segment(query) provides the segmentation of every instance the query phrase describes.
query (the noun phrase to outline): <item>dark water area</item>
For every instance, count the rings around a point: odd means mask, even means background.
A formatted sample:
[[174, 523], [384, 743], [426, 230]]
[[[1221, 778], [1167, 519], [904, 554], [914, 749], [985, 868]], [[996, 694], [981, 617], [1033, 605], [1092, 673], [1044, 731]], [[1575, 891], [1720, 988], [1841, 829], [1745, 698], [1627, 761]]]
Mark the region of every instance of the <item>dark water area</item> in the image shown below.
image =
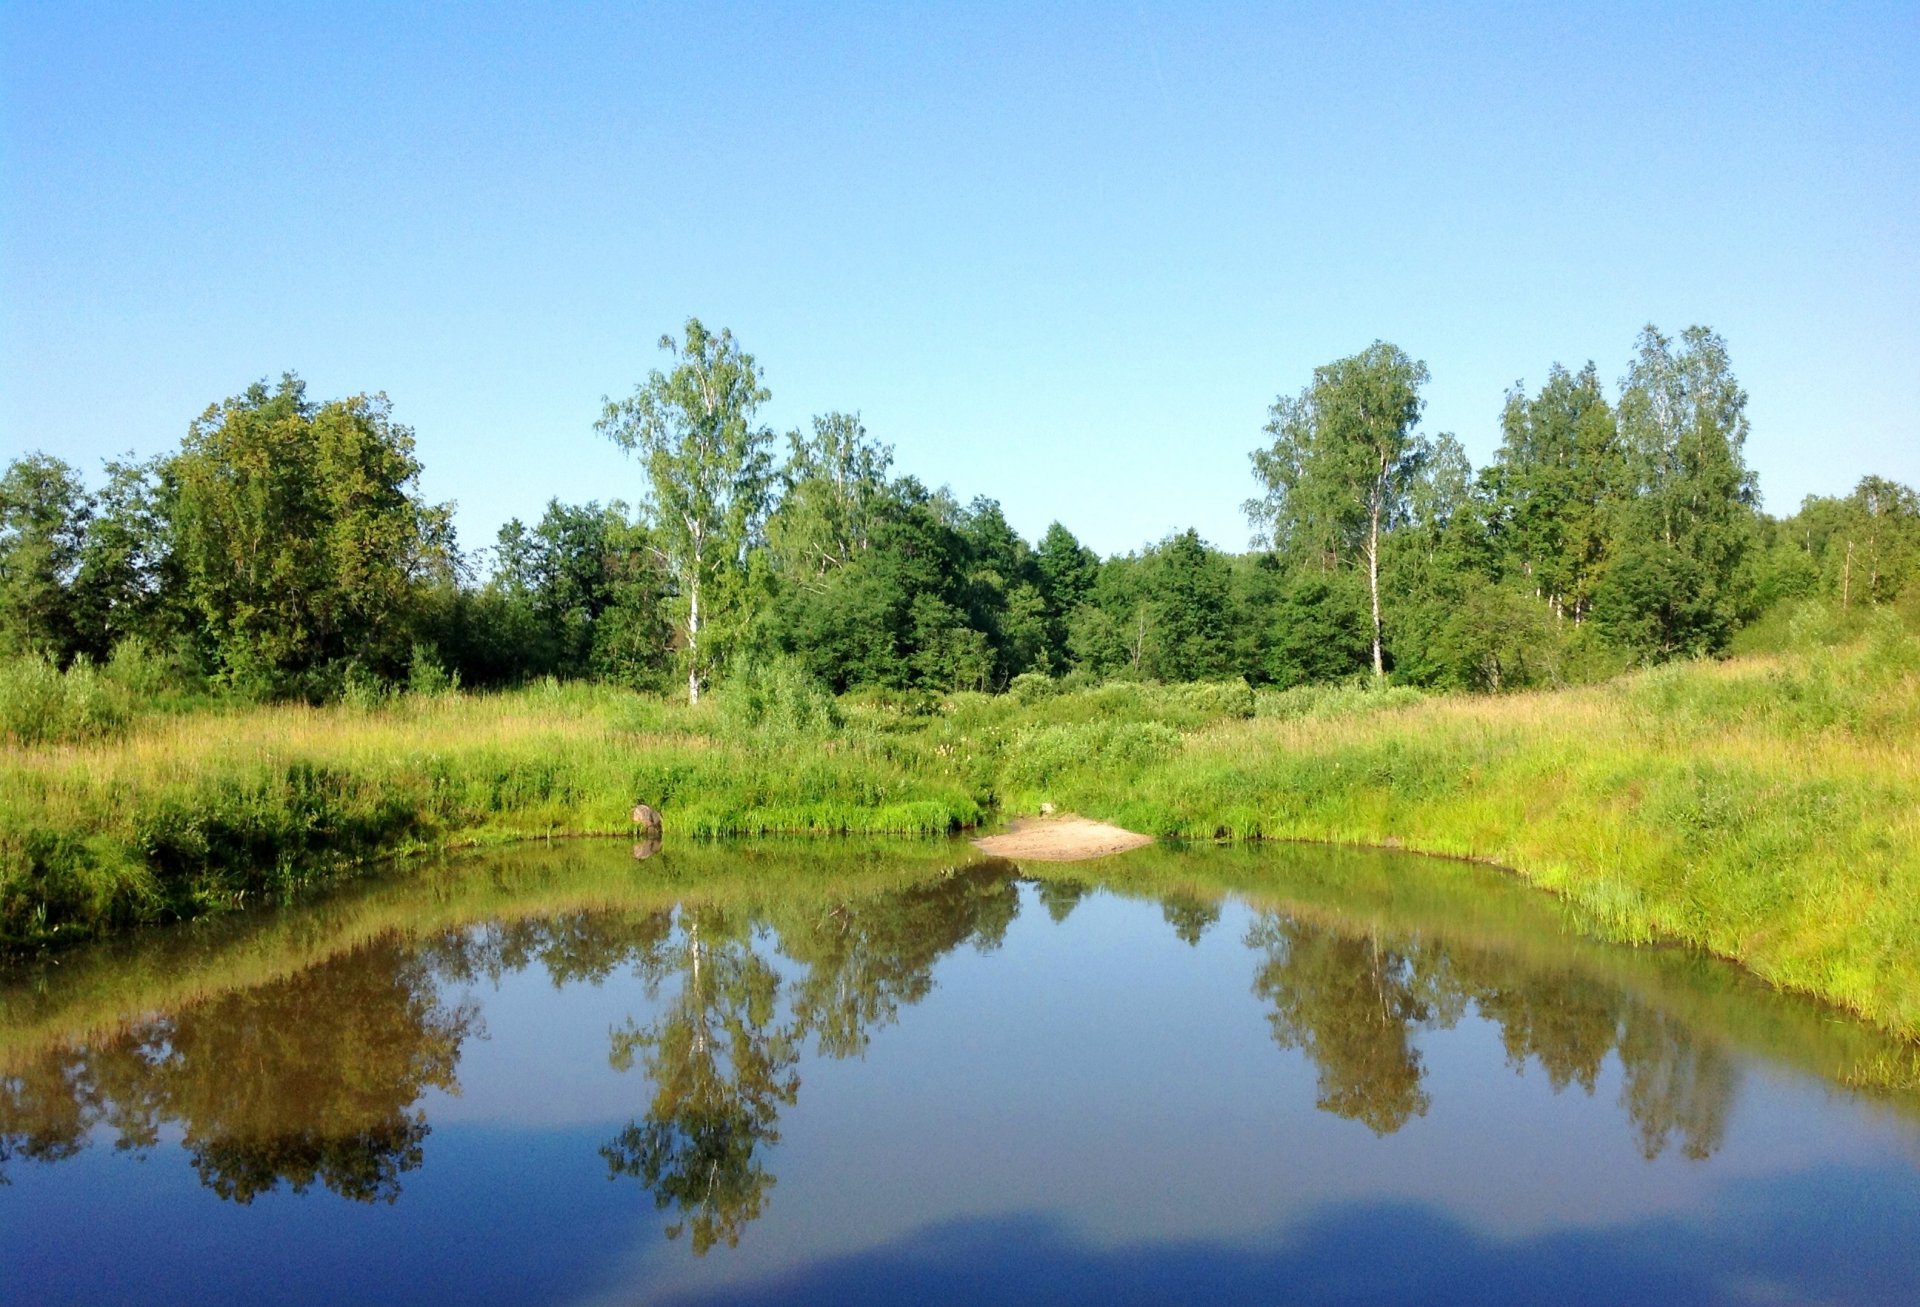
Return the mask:
[[0, 981], [0, 1299], [9, 1302], [1589, 1302], [1920, 1303], [1920, 1051], [1680, 950], [1619, 948], [1583, 937], [1552, 900], [1488, 870], [1401, 856], [1315, 849], [1149, 850], [1063, 870], [979, 858], [962, 844], [671, 846], [643, 863], [611, 845], [522, 850], [452, 861], [300, 909], [169, 931], [41, 965]]

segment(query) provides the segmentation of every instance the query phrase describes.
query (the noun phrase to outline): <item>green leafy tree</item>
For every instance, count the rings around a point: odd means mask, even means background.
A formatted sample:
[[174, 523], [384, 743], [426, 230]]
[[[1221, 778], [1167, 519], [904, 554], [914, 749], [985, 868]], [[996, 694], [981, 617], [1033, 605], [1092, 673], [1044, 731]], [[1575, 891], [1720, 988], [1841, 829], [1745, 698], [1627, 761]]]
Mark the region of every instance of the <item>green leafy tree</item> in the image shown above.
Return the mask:
[[73, 653], [77, 639], [70, 591], [80, 567], [93, 505], [75, 471], [60, 459], [36, 452], [12, 462], [0, 482], [0, 654], [32, 653], [64, 663]]
[[671, 634], [660, 614], [666, 588], [645, 526], [629, 521], [625, 504], [567, 506], [554, 499], [533, 529], [513, 518], [500, 530], [491, 585], [508, 603], [521, 675], [598, 676], [629, 685], [651, 685], [665, 664]]
[[1066, 670], [1071, 660], [1070, 645], [1074, 612], [1090, 601], [1101, 564], [1097, 554], [1083, 545], [1061, 522], [1051, 522], [1033, 557], [1042, 602], [1046, 632], [1048, 670], [1056, 674]]
[[1224, 556], [1209, 547], [1193, 529], [1171, 536], [1142, 555], [1139, 568], [1140, 590], [1147, 612], [1139, 667], [1146, 675], [1164, 681], [1181, 681], [1222, 677], [1232, 671], [1233, 637], [1230, 570]]
[[1744, 556], [1755, 535], [1756, 487], [1742, 455], [1748, 430], [1745, 392], [1734, 378], [1724, 340], [1703, 326], [1688, 327], [1677, 344], [1650, 325], [1643, 332], [1622, 389], [1618, 416], [1634, 496], [1620, 513], [1608, 571], [1595, 591], [1594, 614], [1607, 634], [1645, 660], [1658, 660], [1678, 654], [1713, 652], [1723, 646], [1741, 616], [1747, 598], [1738, 591]]
[[1893, 602], [1907, 589], [1920, 565], [1920, 495], [1907, 486], [1876, 476], [1867, 476], [1840, 504], [1828, 538], [1824, 568], [1830, 593], [1835, 593], [1843, 610], [1856, 604], [1877, 605]]
[[847, 562], [801, 584], [788, 584], [775, 591], [763, 620], [767, 640], [777, 651], [794, 655], [814, 675], [837, 691], [863, 686], [941, 691], [985, 686], [991, 679], [994, 659], [986, 635], [968, 624], [974, 583], [970, 545], [957, 524], [960, 513], [944, 493], [931, 493], [910, 477], [891, 484], [875, 504], [869, 544]]
[[876, 520], [887, 489], [893, 449], [872, 439], [858, 416], [835, 412], [813, 418], [811, 435], [789, 432], [790, 453], [781, 477], [785, 492], [767, 524], [767, 538], [782, 580], [788, 584], [803, 584], [851, 561], [871, 545]]
[[729, 602], [737, 599], [745, 576], [748, 550], [755, 542], [766, 510], [771, 478], [771, 431], [753, 421], [759, 408], [770, 396], [754, 358], [741, 350], [728, 329], [712, 334], [695, 318], [687, 320], [683, 342], [663, 334], [658, 345], [675, 363], [670, 371], [655, 370], [624, 400], [605, 399], [597, 430], [643, 462], [651, 491], [647, 503], [659, 550], [679, 585], [690, 701], [697, 702], [715, 664], [711, 627], [718, 616], [722, 635]]
[[216, 662], [231, 681], [269, 692], [314, 691], [350, 660], [382, 674], [399, 675], [410, 659], [422, 585], [451, 571], [453, 556], [450, 506], [430, 506], [416, 493], [420, 470], [411, 430], [393, 421], [390, 403], [383, 394], [312, 403], [303, 382], [289, 372], [273, 389], [263, 382], [209, 409], [192, 424], [181, 451], [165, 464], [164, 479], [173, 511], [173, 547], [186, 599], [198, 616]]
[[977, 497], [959, 517], [958, 527], [965, 542], [969, 559], [969, 585], [965, 601], [969, 628], [984, 636], [992, 652], [991, 684], [999, 688], [1024, 671], [1046, 668], [1048, 639], [1045, 599], [1040, 588], [1041, 578], [1029, 544], [1009, 525], [997, 501]]
[[163, 491], [160, 459], [137, 463], [129, 457], [106, 462], [107, 483], [95, 497], [73, 589], [75, 614], [85, 652], [103, 662], [124, 641], [137, 638], [155, 646], [171, 643], [185, 625], [179, 609], [180, 588], [173, 564], [170, 540], [171, 512]]
[[1614, 518], [1629, 487], [1629, 469], [1613, 410], [1604, 397], [1595, 367], [1590, 361], [1577, 375], [1556, 364], [1538, 393], [1529, 398], [1518, 384], [1509, 392], [1502, 416], [1502, 444], [1486, 474], [1490, 525], [1502, 569], [1521, 575], [1555, 614], [1580, 622], [1590, 613], [1595, 584], [1604, 566]]
[[1252, 453], [1251, 461], [1264, 495], [1246, 502], [1245, 509], [1262, 541], [1297, 559], [1330, 570], [1356, 560], [1365, 566], [1372, 613], [1372, 660], [1375, 677], [1386, 674], [1380, 599], [1381, 537], [1405, 519], [1408, 493], [1431, 448], [1414, 434], [1424, 403], [1418, 393], [1429, 377], [1425, 366], [1394, 346], [1377, 341], [1365, 351], [1317, 368], [1312, 381], [1297, 397], [1282, 396], [1274, 403], [1266, 429], [1273, 443]]

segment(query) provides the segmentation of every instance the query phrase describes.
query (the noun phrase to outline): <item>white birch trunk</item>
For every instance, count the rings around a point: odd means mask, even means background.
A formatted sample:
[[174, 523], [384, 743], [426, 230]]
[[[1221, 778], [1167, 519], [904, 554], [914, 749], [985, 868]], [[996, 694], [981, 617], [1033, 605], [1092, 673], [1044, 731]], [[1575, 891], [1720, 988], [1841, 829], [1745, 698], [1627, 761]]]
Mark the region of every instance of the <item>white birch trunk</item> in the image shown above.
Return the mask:
[[1385, 487], [1386, 457], [1383, 452], [1380, 478], [1376, 481], [1370, 507], [1370, 525], [1368, 549], [1369, 576], [1373, 629], [1373, 667], [1376, 680], [1384, 678], [1378, 560], [1379, 522]]

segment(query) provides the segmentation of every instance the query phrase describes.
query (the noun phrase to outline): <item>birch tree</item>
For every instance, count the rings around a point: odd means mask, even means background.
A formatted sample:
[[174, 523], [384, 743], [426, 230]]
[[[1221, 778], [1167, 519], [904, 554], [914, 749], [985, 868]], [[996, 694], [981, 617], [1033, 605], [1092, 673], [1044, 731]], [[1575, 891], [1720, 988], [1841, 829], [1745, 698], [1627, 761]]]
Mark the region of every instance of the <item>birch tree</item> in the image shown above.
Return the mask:
[[771, 431], [754, 423], [755, 412], [770, 398], [754, 358], [742, 351], [729, 330], [710, 333], [696, 317], [688, 319], [682, 342], [664, 334], [658, 344], [674, 362], [670, 371], [655, 370], [624, 400], [605, 399], [596, 430], [642, 461], [649, 480], [649, 509], [660, 555], [676, 579], [685, 609], [681, 621], [686, 651], [689, 699], [697, 703], [713, 659], [709, 632], [715, 595], [744, 572], [746, 554], [764, 517], [771, 478]]
[[1710, 652], [1724, 646], [1741, 618], [1740, 565], [1756, 526], [1757, 485], [1744, 460], [1747, 396], [1734, 377], [1724, 340], [1704, 326], [1689, 327], [1676, 342], [1650, 325], [1642, 332], [1620, 394], [1618, 421], [1632, 494], [1618, 513], [1605, 573], [1595, 590], [1594, 614], [1613, 640], [1649, 660]]
[[1385, 675], [1379, 578], [1382, 534], [1405, 520], [1409, 493], [1429, 453], [1429, 446], [1413, 433], [1425, 404], [1418, 393], [1429, 377], [1425, 365], [1386, 342], [1376, 342], [1362, 352], [1315, 369], [1313, 380], [1298, 396], [1277, 398], [1266, 428], [1273, 444], [1250, 455], [1255, 474], [1266, 494], [1246, 502], [1245, 510], [1263, 542], [1301, 562], [1331, 571], [1350, 563], [1365, 565], [1373, 626], [1372, 661], [1376, 678]]

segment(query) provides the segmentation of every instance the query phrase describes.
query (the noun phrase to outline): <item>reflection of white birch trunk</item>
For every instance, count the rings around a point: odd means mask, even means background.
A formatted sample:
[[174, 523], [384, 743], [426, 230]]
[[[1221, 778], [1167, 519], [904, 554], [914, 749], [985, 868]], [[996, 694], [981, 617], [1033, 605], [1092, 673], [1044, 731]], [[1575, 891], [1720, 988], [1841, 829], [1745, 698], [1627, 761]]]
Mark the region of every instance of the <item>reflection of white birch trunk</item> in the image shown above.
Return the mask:
[[692, 998], [691, 1009], [695, 1015], [691, 1042], [694, 1051], [702, 1056], [706, 1054], [708, 1042], [707, 1004], [703, 990], [702, 966], [703, 962], [703, 949], [699, 936], [697, 923], [689, 922], [687, 926], [687, 936], [690, 961], [690, 980], [689, 987]]

